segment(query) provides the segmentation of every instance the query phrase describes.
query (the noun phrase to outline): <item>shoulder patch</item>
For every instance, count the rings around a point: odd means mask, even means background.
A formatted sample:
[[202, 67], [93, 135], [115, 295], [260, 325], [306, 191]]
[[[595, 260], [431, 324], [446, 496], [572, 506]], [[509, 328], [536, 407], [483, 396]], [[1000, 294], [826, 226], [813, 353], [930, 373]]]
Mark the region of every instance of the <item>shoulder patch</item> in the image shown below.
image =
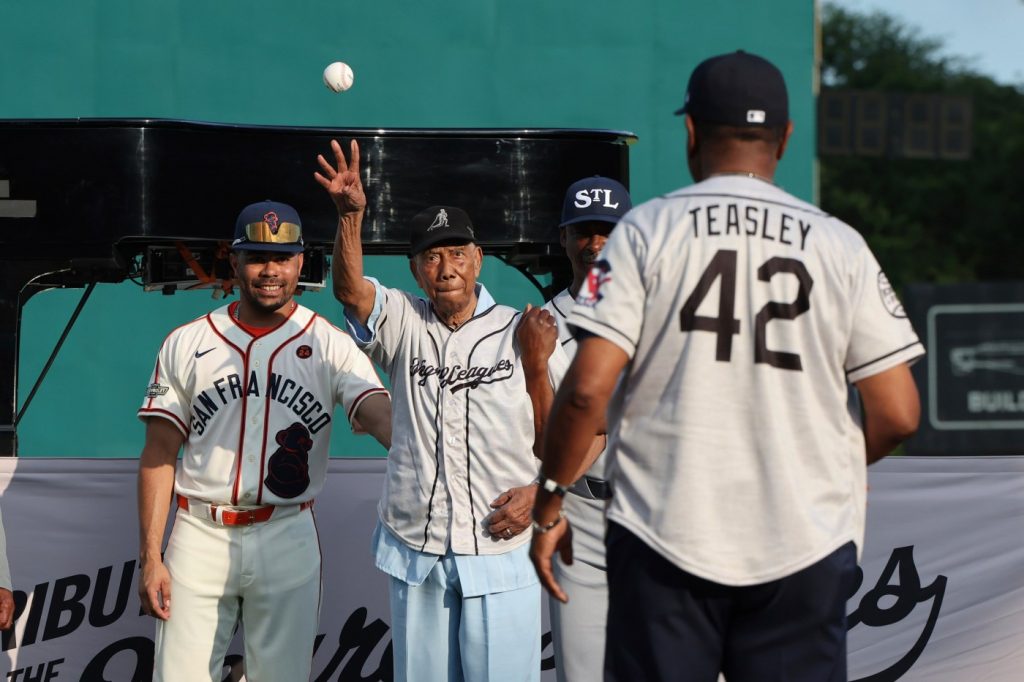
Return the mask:
[[147, 398], [152, 398], [162, 396], [168, 393], [169, 389], [169, 386], [165, 386], [157, 383], [153, 383], [148, 386], [145, 394]]
[[598, 303], [604, 296], [599, 292], [602, 285], [611, 280], [611, 265], [607, 260], [601, 259], [593, 264], [586, 278], [576, 299], [576, 303], [583, 306], [592, 307]]
[[907, 315], [894, 290], [884, 272], [879, 271], [877, 278], [877, 283], [880, 297], [883, 305], [888, 313], [895, 318], [906, 318]]

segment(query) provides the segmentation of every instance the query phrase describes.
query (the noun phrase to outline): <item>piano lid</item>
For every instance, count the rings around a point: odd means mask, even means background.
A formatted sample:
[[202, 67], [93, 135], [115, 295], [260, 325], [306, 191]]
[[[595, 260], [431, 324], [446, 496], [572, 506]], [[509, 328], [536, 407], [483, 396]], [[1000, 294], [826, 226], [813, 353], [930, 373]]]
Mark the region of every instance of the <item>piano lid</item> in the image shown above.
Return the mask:
[[458, 205], [469, 212], [486, 254], [502, 256], [527, 273], [552, 271], [567, 267], [557, 228], [564, 191], [575, 180], [594, 174], [615, 178], [628, 186], [628, 145], [637, 139], [630, 132], [548, 129], [360, 129], [246, 126], [166, 120], [0, 120], [0, 368], [0, 449], [0, 456], [15, 454], [19, 323], [21, 307], [32, 293], [51, 287], [122, 281], [147, 247], [183, 242], [188, 246], [230, 239], [238, 211], [245, 205], [268, 197], [294, 205], [302, 215], [305, 239], [312, 248], [332, 244], [338, 220], [331, 200], [313, 178], [318, 153], [330, 157], [330, 139], [359, 140], [368, 205], [362, 231], [366, 253], [406, 253], [408, 220], [421, 209], [434, 204]]
[[267, 197], [295, 205], [303, 218], [305, 238], [311, 246], [332, 244], [338, 219], [331, 200], [313, 178], [317, 153], [331, 159], [330, 139], [338, 139], [347, 153], [349, 138], [357, 139], [361, 149], [361, 170], [368, 200], [362, 235], [366, 253], [406, 253], [408, 220], [424, 207], [436, 204], [460, 205], [470, 213], [486, 253], [529, 263], [534, 256], [561, 255], [557, 227], [565, 188], [579, 178], [599, 173], [628, 184], [628, 145], [637, 139], [629, 132], [575, 129], [370, 129], [250, 126], [168, 120], [79, 119], [75, 120], [0, 120], [0, 239], [6, 253], [2, 258], [97, 263], [109, 258], [112, 271], [146, 245], [172, 240], [193, 241], [229, 239], [240, 207]]

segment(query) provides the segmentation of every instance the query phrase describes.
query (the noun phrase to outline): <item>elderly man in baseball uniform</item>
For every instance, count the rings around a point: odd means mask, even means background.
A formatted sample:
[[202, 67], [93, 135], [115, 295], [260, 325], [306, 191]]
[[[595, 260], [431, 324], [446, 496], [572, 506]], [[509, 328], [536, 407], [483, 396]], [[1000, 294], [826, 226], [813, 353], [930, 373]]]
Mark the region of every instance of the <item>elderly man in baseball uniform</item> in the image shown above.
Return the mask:
[[[561, 682], [600, 680], [602, 676], [608, 598], [604, 540], [606, 527], [605, 516], [607, 501], [611, 496], [611, 489], [606, 479], [604, 457], [599, 455], [593, 465], [571, 486], [564, 502], [566, 513], [574, 520], [570, 562], [554, 561], [553, 570], [567, 597], [565, 603], [552, 597], [549, 601], [557, 679]], [[569, 359], [576, 353], [576, 341], [566, 321], [575, 299], [615, 224], [632, 206], [630, 195], [624, 186], [610, 178], [595, 176], [574, 182], [565, 193], [560, 226], [560, 240], [572, 268], [572, 283], [544, 306], [554, 317], [558, 324], [559, 342]], [[602, 429], [593, 446], [602, 451], [606, 440]]]
[[548, 357], [561, 357], [554, 318], [538, 307], [523, 313], [497, 303], [477, 280], [483, 261], [468, 214], [458, 207], [436, 206], [419, 213], [412, 221], [409, 268], [426, 297], [386, 287], [362, 276], [361, 226], [366, 200], [359, 175], [359, 149], [353, 140], [348, 163], [338, 142], [332, 141], [334, 166], [320, 155], [317, 178], [336, 204], [340, 218], [333, 259], [334, 293], [344, 305], [351, 332], [391, 378], [394, 399], [393, 438], [373, 546], [376, 566], [389, 575], [395, 679], [404, 680], [468, 680], [473, 682], [540, 679], [540, 588], [528, 556], [530, 519], [538, 464], [532, 451], [553, 397]]
[[[846, 679], [845, 604], [854, 587], [857, 553], [863, 542], [867, 467], [916, 429], [919, 417], [918, 394], [908, 366], [924, 351], [867, 244], [852, 228], [778, 188], [772, 180], [792, 130], [783, 75], [774, 65], [755, 55], [739, 52], [706, 59], [691, 75], [684, 107], [689, 165], [696, 184], [637, 206], [619, 223], [589, 275], [567, 320], [579, 339], [579, 349], [557, 395], [544, 442], [545, 459], [534, 515], [537, 526], [532, 554], [543, 583], [558, 599], [566, 596], [551, 572], [550, 557], [564, 542], [567, 528], [561, 494], [581, 464], [621, 372], [626, 372], [610, 413], [609, 474], [614, 491], [608, 514], [607, 552], [610, 597], [605, 679], [714, 681], [721, 670], [730, 682], [829, 682]], [[847, 410], [847, 382], [858, 388], [864, 411], [863, 431]]]
[[[225, 651], [239, 622], [244, 626], [246, 678], [252, 682], [307, 681], [319, 617], [321, 555], [311, 504], [324, 485], [335, 405], [342, 405], [349, 420], [387, 446], [390, 441], [390, 401], [369, 360], [342, 331], [294, 300], [304, 255], [300, 217], [290, 205], [266, 201], [247, 206], [238, 216], [230, 258], [241, 299], [176, 329], [163, 342], [139, 417], [147, 423], [139, 476], [140, 568], [139, 592], [145, 611], [157, 618], [154, 680], [222, 680]], [[171, 503], [177, 512], [165, 555], [161, 556], [161, 544]]]

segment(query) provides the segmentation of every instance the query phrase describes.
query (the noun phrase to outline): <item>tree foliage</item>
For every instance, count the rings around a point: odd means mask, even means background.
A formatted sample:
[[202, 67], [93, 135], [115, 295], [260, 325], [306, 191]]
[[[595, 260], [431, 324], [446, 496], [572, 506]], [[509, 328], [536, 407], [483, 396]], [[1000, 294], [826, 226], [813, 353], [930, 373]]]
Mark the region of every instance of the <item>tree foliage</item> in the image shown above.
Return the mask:
[[1024, 279], [1024, 152], [1024, 87], [1001, 85], [974, 70], [964, 60], [944, 55], [941, 41], [928, 38], [886, 13], [861, 14], [825, 5], [822, 26], [823, 54], [822, 76], [824, 87], [902, 92], [921, 92], [969, 95], [974, 103], [973, 152], [968, 161], [921, 160], [834, 156], [821, 156], [821, 207], [862, 231], [897, 286], [911, 282], [951, 282]]

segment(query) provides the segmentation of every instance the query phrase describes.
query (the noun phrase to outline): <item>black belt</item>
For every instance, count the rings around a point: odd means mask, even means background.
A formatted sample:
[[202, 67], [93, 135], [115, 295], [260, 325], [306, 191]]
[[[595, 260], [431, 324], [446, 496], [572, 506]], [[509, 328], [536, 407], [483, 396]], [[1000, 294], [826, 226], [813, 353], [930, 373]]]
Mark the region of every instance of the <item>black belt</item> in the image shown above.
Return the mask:
[[612, 495], [611, 483], [606, 480], [590, 476], [583, 476], [569, 488], [569, 491], [577, 495], [586, 499], [605, 500], [611, 499]]

